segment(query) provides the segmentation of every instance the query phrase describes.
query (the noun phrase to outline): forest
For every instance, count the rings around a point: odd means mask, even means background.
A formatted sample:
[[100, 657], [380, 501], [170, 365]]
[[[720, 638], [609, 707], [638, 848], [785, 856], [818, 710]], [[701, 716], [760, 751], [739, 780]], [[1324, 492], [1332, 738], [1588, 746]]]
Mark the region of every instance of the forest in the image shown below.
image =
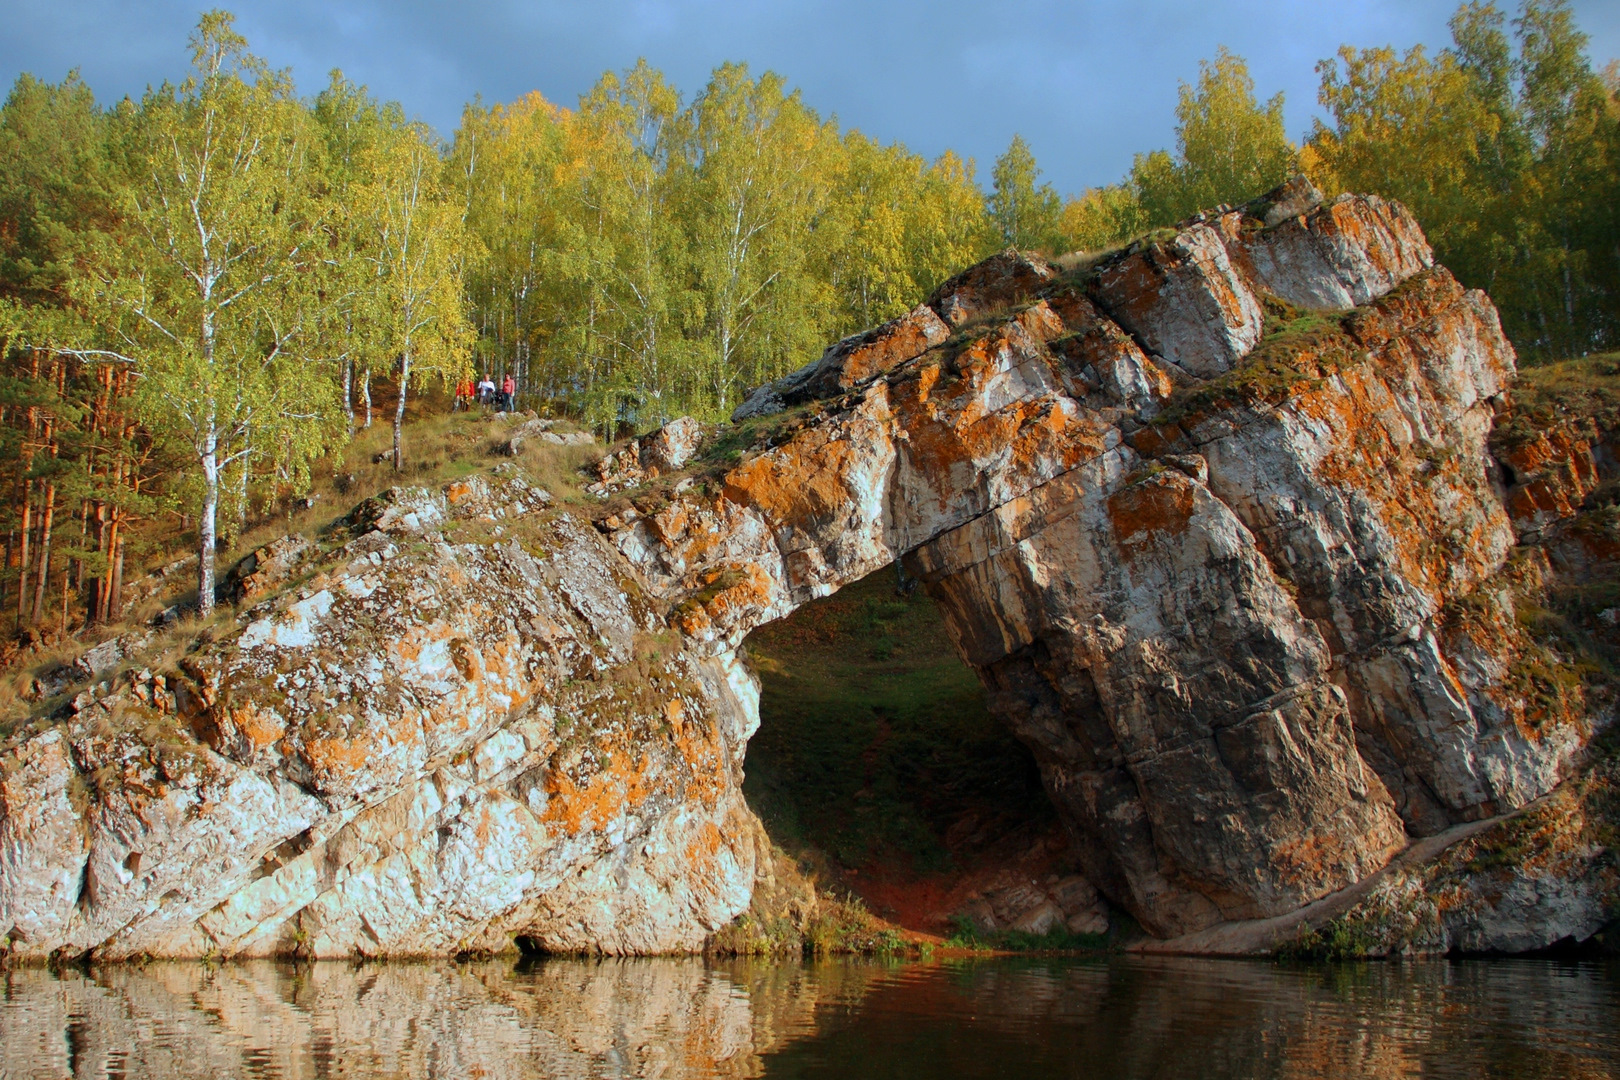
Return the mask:
[[1620, 68], [1595, 66], [1565, 0], [1528, 0], [1514, 12], [1468, 2], [1451, 19], [1453, 45], [1441, 51], [1344, 48], [1319, 64], [1321, 119], [1298, 145], [1286, 133], [1281, 95], [1260, 101], [1243, 59], [1220, 48], [1180, 90], [1174, 148], [1142, 153], [1119, 183], [1064, 198], [1043, 176], [1026, 142], [1016, 136], [981, 184], [975, 163], [948, 152], [931, 161], [823, 118], [777, 75], [726, 63], [689, 99], [646, 62], [604, 76], [570, 109], [533, 94], [509, 104], [469, 104], [449, 141], [337, 73], [311, 98], [253, 54], [226, 12], [204, 14], [193, 35], [188, 77], [107, 105], [75, 74], [54, 85], [21, 75], [0, 112], [0, 532], [0, 617], [17, 632], [114, 621], [124, 608], [124, 584], [160, 537], [184, 536], [198, 554], [198, 607], [212, 607], [216, 555], [253, 520], [298, 497], [376, 417], [393, 426], [392, 468], [405, 469], [407, 400], [485, 373], [514, 376], [519, 407], [569, 419], [608, 440], [684, 414], [721, 422], [752, 387], [811, 361], [829, 341], [907, 310], [953, 272], [1008, 246], [1045, 253], [1100, 252], [1219, 204], [1241, 205], [1301, 171], [1329, 195], [1353, 189], [1403, 201], [1418, 217], [1441, 260], [1468, 286], [1488, 289], [1524, 364], [1614, 349], [1620, 336]]

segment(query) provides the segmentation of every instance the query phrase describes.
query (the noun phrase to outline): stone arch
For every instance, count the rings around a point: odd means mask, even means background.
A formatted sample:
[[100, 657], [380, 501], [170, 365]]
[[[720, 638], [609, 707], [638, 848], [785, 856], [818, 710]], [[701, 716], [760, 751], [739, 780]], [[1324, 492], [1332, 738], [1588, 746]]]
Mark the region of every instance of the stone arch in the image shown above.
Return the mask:
[[[1418, 834], [1526, 802], [1551, 786], [1578, 739], [1527, 740], [1492, 702], [1489, 685], [1463, 689], [1457, 655], [1436, 635], [1435, 616], [1498, 571], [1514, 538], [1485, 470], [1491, 403], [1514, 373], [1514, 358], [1487, 300], [1436, 266], [1418, 227], [1400, 205], [1352, 195], [1325, 203], [1297, 184], [1268, 198], [1292, 214], [1234, 210], [1198, 217], [1163, 242], [1134, 245], [1093, 265], [1063, 269], [1010, 250], [947, 281], [928, 302], [886, 325], [837, 343], [818, 361], [753, 393], [733, 418], [756, 436], [749, 455], [702, 486], [689, 485], [666, 504], [609, 518], [608, 538], [673, 606], [672, 620], [695, 650], [728, 657], [751, 629], [900, 557], [943, 606], [961, 655], [978, 671], [1003, 716], [1029, 745], [1098, 885], [1157, 935], [1183, 934], [1218, 921], [1278, 915], [1367, 876]], [[678, 470], [703, 439], [694, 425], [645, 438], [604, 472], [601, 492], [645, 478], [647, 461]], [[1450, 467], [1430, 477], [1418, 462], [1439, 449]]]

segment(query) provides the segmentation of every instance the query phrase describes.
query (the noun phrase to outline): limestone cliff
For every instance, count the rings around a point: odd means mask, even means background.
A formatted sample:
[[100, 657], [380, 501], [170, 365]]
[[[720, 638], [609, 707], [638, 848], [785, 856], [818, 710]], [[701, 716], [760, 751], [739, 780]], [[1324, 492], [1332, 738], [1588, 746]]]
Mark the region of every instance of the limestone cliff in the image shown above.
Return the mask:
[[174, 662], [95, 684], [61, 718], [42, 718], [0, 749], [0, 924], [14, 953], [391, 955], [498, 949], [523, 936], [551, 949], [641, 952], [691, 949], [747, 906], [764, 841], [738, 790], [758, 692], [738, 652], [750, 630], [901, 557], [943, 606], [961, 654], [981, 675], [997, 712], [1034, 751], [1090, 881], [1159, 936], [1287, 912], [1376, 872], [1413, 838], [1526, 804], [1556, 785], [1591, 732], [1584, 698], [1526, 694], [1527, 661], [1539, 654], [1515, 618], [1515, 534], [1485, 442], [1515, 366], [1491, 304], [1436, 265], [1418, 227], [1399, 205], [1348, 195], [1324, 205], [1300, 183], [1249, 209], [1214, 212], [1094, 262], [1059, 267], [1010, 251], [962, 273], [901, 319], [834, 345], [819, 361], [752, 394], [726, 433], [679, 421], [602, 461], [599, 511], [561, 506], [510, 468], [438, 491], [401, 491], [358, 508], [345, 529], [296, 554], [286, 585]]

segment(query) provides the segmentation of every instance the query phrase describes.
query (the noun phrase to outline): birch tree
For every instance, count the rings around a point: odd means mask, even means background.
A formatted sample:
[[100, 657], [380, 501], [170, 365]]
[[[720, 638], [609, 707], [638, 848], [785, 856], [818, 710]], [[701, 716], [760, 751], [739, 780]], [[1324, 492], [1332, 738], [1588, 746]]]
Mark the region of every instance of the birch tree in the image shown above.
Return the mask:
[[1021, 135], [1015, 134], [1007, 150], [995, 163], [992, 173], [994, 186], [987, 202], [990, 215], [1005, 245], [1020, 249], [1052, 252], [1058, 245], [1061, 200], [1050, 184], [1036, 184], [1040, 171], [1032, 152]]
[[601, 215], [612, 246], [611, 262], [605, 264], [606, 329], [616, 369], [624, 373], [616, 382], [648, 423], [660, 423], [685, 410], [679, 370], [684, 351], [674, 320], [681, 285], [682, 239], [670, 200], [672, 169], [681, 167], [683, 127], [678, 93], [644, 59], [622, 76], [606, 75], [582, 102], [577, 119], [598, 151], [587, 192], [593, 211]]
[[308, 192], [313, 151], [304, 113], [287, 78], [249, 54], [228, 13], [213, 11], [202, 16], [192, 40], [192, 75], [181, 84], [148, 92], [133, 123], [133, 179], [123, 209], [134, 239], [104, 246], [81, 288], [87, 303], [102, 312], [116, 343], [113, 348], [78, 350], [81, 357], [132, 365], [137, 373], [136, 406], [151, 427], [186, 446], [192, 467], [198, 550], [198, 607], [205, 616], [214, 608], [216, 531], [222, 478], [231, 467], [247, 468], [256, 456], [282, 465], [319, 456], [334, 410], [331, 370], [312, 360], [319, 352], [320, 261], [316, 256], [320, 206]]
[[376, 334], [371, 346], [393, 357], [398, 390], [393, 423], [392, 463], [396, 473], [404, 468], [403, 430], [409, 386], [434, 377], [449, 383], [469, 372], [473, 331], [465, 316], [462, 291], [465, 236], [460, 208], [448, 199], [441, 160], [427, 132], [414, 125], [400, 130], [378, 163], [377, 174], [365, 198], [376, 237], [372, 263], [373, 308], [370, 320]]
[[729, 64], [718, 68], [693, 107], [689, 213], [693, 213], [692, 258], [707, 333], [706, 396], [715, 415], [727, 415], [739, 394], [814, 350], [814, 298], [804, 295], [814, 283], [804, 271], [806, 233], [826, 196], [825, 172], [817, 167], [835, 143], [795, 93], [785, 93], [783, 80], [772, 72], [752, 80], [745, 66]]

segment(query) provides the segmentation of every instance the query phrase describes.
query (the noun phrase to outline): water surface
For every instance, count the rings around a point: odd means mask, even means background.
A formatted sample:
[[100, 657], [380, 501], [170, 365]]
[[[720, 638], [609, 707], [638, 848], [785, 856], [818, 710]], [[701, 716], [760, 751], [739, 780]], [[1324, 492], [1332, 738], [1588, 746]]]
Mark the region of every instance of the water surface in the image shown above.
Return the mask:
[[1620, 1077], [1620, 969], [1611, 964], [1510, 960], [1287, 967], [1256, 962], [1122, 958], [1099, 960], [994, 960], [928, 963], [836, 962], [717, 962], [694, 959], [510, 962], [153, 964], [64, 971], [25, 968], [0, 975], [0, 1077], [436, 1077], [1015, 1077], [1179, 1078]]

